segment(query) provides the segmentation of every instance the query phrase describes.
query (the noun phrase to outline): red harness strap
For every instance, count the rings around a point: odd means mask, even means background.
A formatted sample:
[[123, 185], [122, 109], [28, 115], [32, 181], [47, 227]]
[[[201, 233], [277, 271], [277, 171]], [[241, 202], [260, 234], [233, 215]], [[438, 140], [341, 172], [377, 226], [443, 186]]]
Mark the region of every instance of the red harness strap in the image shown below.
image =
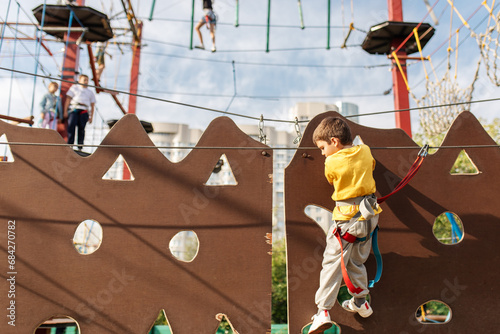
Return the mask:
[[377, 199], [377, 203], [380, 204], [391, 196], [399, 191], [406, 186], [409, 182], [415, 175], [418, 171], [423, 161], [428, 153], [429, 145], [425, 144], [422, 148], [418, 154], [417, 158], [412, 165], [409, 170], [407, 174], [399, 183], [394, 189], [393, 191], [386, 195]]
[[353, 236], [346, 232], [342, 237], [340, 234], [340, 230], [341, 229], [337, 228], [334, 233], [336, 237], [339, 242], [341, 250], [341, 262], [342, 274], [344, 281], [346, 285], [349, 290], [350, 291], [355, 294], [358, 294], [364, 290], [362, 289], [354, 286], [349, 277], [346, 268], [344, 261], [343, 252], [343, 247], [341, 238], [342, 238], [351, 243], [352, 243], [358, 239], [354, 236]]

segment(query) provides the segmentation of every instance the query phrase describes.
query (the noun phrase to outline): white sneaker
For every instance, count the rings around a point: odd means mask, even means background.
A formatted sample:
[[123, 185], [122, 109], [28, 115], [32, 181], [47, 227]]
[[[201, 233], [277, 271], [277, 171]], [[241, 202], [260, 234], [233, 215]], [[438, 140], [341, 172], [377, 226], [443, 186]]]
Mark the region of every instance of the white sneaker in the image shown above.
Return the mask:
[[330, 316], [328, 311], [326, 310], [322, 310], [317, 314], [312, 317], [313, 322], [309, 330], [308, 334], [319, 334], [324, 333], [324, 331], [332, 327], [332, 324]]
[[205, 49], [204, 45], [196, 45], [195, 48], [204, 50]]
[[357, 312], [361, 317], [366, 318], [370, 316], [373, 312], [372, 308], [371, 307], [367, 301], [359, 307], [357, 307], [354, 301], [354, 298], [349, 299], [351, 300], [347, 300], [342, 303], [342, 307], [347, 311], [352, 312]]
[[211, 50], [212, 52], [216, 52], [216, 48], [215, 45], [213, 45]]

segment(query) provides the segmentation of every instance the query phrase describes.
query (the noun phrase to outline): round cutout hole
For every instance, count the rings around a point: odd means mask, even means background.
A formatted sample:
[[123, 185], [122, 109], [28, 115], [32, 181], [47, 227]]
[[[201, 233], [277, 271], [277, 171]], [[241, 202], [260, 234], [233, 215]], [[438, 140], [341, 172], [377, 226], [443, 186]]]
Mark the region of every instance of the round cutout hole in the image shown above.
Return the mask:
[[440, 301], [436, 300], [431, 300], [419, 306], [415, 312], [415, 316], [418, 321], [423, 324], [445, 324], [451, 320], [452, 314], [450, 307], [446, 304]]
[[457, 244], [463, 240], [464, 234], [464, 228], [461, 219], [455, 213], [449, 212], [445, 212], [436, 217], [434, 222], [433, 229], [433, 233], [437, 240], [441, 243], [446, 245], [450, 245]]
[[100, 246], [102, 242], [103, 232], [101, 225], [96, 221], [92, 219], [87, 219], [79, 224], [75, 232], [73, 239], [73, 244], [78, 253], [84, 255], [88, 255], [94, 253]]
[[199, 241], [197, 236], [195, 232], [191, 231], [181, 231], [176, 234], [169, 242], [169, 248], [173, 256], [178, 260], [184, 262], [192, 262], [198, 254], [199, 248]]

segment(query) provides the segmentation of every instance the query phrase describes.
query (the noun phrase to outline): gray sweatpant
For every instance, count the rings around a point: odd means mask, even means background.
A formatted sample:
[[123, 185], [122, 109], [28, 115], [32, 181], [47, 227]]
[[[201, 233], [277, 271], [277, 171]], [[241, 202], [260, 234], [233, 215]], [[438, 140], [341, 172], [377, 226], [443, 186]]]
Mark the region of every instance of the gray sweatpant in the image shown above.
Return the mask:
[[[379, 215], [376, 215], [368, 220], [359, 220], [350, 227], [347, 232], [354, 236], [361, 238], [366, 237], [366, 240], [350, 243], [343, 239], [342, 240], [344, 262], [349, 277], [354, 286], [363, 289], [359, 294], [352, 294], [349, 290], [349, 293], [355, 297], [362, 298], [368, 294], [368, 282], [366, 269], [364, 265], [370, 253], [372, 242], [370, 235], [378, 223]], [[315, 297], [315, 301], [319, 309], [330, 310], [335, 304], [342, 281], [341, 254], [341, 250], [339, 242], [337, 238], [333, 233], [338, 226], [343, 231], [342, 227], [348, 225], [350, 221], [334, 221], [327, 234], [327, 245], [323, 257], [322, 268], [320, 276], [320, 285]]]

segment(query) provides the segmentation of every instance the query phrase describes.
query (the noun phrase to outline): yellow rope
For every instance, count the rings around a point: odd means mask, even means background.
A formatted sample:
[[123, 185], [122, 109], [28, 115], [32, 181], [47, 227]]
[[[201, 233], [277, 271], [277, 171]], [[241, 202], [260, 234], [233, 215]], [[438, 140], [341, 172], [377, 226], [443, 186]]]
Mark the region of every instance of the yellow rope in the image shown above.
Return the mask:
[[462, 22], [467, 28], [471, 29], [468, 23], [467, 22], [462, 16], [459, 12], [457, 8], [454, 6], [453, 1], [449, 0], [448, 1], [448, 2], [451, 6], [452, 8], [457, 14], [461, 20]]
[[425, 59], [422, 53], [422, 49], [418, 32], [417, 28], [415, 27], [413, 30], [414, 34], [417, 44], [418, 49], [420, 54], [421, 60], [423, 66], [426, 79], [427, 80], [429, 79], [428, 74], [426, 69], [424, 59], [425, 61]]
[[437, 76], [437, 74], [431, 60], [431, 58], [429, 55], [427, 58], [431, 67], [432, 71], [434, 74], [436, 81], [437, 83], [439, 80]]
[[421, 305], [421, 311], [422, 321], [425, 322], [426, 320], [425, 314], [425, 310], [423, 305]]
[[402, 69], [402, 67], [397, 56], [395, 52], [392, 52], [392, 55], [395, 60], [399, 70], [401, 74], [406, 85], [408, 91], [410, 91], [410, 88], [406, 77]]
[[495, 0], [493, 0], [491, 8], [487, 5], [487, 0], [484, 0], [482, 4], [486, 9], [489, 13], [489, 17], [487, 26], [489, 27], [492, 16], [494, 19], [493, 10], [493, 9], [495, 5]]
[[341, 47], [342, 48], [346, 48], [346, 44], [349, 37], [351, 33], [354, 29], [354, 26], [352, 21], [349, 26], [349, 30]]

